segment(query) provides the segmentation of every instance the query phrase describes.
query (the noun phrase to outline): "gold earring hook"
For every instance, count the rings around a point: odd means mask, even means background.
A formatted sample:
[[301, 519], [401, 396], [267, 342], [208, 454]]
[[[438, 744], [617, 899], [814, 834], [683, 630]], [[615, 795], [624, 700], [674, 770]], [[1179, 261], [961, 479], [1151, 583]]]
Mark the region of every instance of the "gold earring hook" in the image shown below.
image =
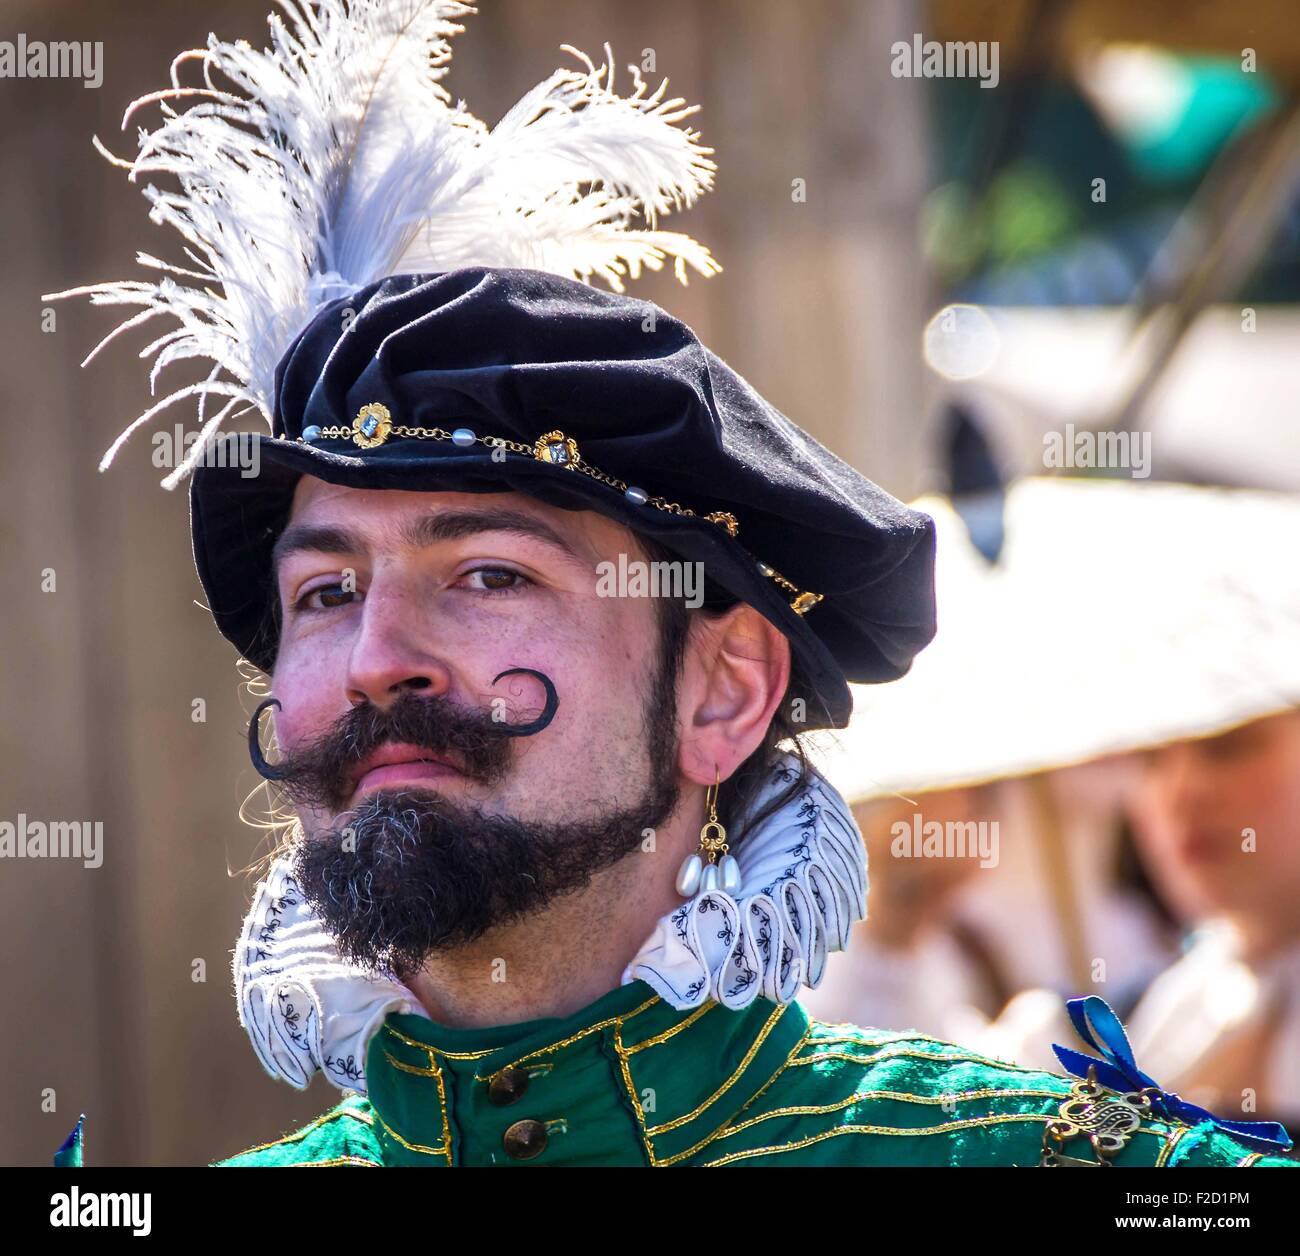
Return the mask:
[[716, 803], [720, 784], [720, 774], [715, 766], [715, 781], [713, 785], [706, 787], [706, 805], [710, 823], [717, 823]]
[[715, 783], [706, 788], [706, 806], [708, 813], [708, 818], [701, 831], [701, 850], [711, 864], [716, 862], [719, 856], [728, 853], [725, 828], [718, 819], [716, 807], [717, 797], [720, 784], [720, 774], [715, 766]]

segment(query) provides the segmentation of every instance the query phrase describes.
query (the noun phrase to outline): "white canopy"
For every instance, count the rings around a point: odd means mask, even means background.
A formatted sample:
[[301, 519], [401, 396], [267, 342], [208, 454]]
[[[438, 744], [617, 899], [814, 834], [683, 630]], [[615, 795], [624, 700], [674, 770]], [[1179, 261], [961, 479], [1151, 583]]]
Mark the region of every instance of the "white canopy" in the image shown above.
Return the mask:
[[938, 634], [905, 678], [889, 684], [853, 686], [855, 705], [850, 727], [811, 739], [814, 757], [849, 802], [1016, 776], [1218, 731], [1300, 704], [1300, 499], [1286, 494], [1129, 481], [1050, 478], [1020, 480], [1007, 491], [1005, 548], [994, 566], [972, 547], [963, 521], [944, 498], [924, 498], [914, 504], [934, 516], [938, 526]]

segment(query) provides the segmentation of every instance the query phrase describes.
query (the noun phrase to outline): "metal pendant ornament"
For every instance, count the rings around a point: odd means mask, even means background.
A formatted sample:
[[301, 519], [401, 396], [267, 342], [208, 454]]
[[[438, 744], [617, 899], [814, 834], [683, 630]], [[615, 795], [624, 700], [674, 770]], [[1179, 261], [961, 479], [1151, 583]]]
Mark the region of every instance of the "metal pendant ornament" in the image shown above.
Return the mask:
[[[1111, 1091], [1097, 1081], [1096, 1066], [1089, 1068], [1086, 1078], [1071, 1086], [1071, 1098], [1061, 1104], [1057, 1118], [1047, 1122], [1044, 1130], [1039, 1167], [1109, 1167], [1152, 1111], [1152, 1096], [1146, 1090], [1122, 1094]], [[1066, 1142], [1085, 1137], [1097, 1159], [1091, 1161], [1066, 1154], [1061, 1150]]]
[[706, 805], [708, 817], [700, 832], [700, 850], [687, 856], [680, 867], [676, 883], [677, 892], [687, 899], [718, 890], [733, 896], [738, 892], [741, 884], [741, 874], [738, 862], [729, 852], [725, 828], [718, 819], [716, 807], [717, 796], [720, 780], [715, 771], [715, 783], [706, 790]]

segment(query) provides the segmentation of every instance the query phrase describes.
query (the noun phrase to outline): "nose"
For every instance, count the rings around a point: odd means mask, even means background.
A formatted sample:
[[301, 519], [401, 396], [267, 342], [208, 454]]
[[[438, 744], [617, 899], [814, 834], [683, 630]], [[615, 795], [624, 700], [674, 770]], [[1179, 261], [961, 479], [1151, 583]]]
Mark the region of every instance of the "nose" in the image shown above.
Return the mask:
[[362, 603], [359, 630], [350, 652], [345, 684], [347, 700], [354, 706], [370, 703], [385, 708], [406, 692], [424, 691], [439, 695], [449, 692], [451, 678], [447, 664], [428, 649], [430, 635], [426, 609], [400, 588], [375, 581]]
[[1157, 749], [1151, 763], [1151, 776], [1155, 789], [1166, 805], [1181, 817], [1195, 816], [1207, 805], [1213, 793], [1212, 783], [1209, 779], [1208, 766], [1194, 743], [1180, 742]]

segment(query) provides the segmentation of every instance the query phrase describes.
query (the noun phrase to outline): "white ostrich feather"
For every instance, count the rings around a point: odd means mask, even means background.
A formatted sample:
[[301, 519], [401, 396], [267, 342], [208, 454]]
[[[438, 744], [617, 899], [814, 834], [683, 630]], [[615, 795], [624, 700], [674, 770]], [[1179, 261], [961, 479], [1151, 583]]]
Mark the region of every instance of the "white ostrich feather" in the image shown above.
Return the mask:
[[[178, 190], [144, 186], [152, 221], [175, 228], [185, 240], [185, 266], [140, 253], [136, 260], [160, 278], [92, 284], [46, 295], [42, 300], [85, 295], [95, 304], [139, 307], [93, 349], [83, 365], [120, 334], [164, 314], [176, 322], [139, 355], [152, 360], [151, 393], [166, 365], [194, 357], [213, 363], [206, 379], [169, 393], [127, 426], [102, 458], [102, 471], [132, 432], [178, 400], [197, 396], [201, 434], [184, 461], [161, 482], [171, 489], [199, 462], [223, 420], [255, 408], [270, 423], [274, 366], [322, 304], [391, 274], [448, 270], [467, 265], [530, 267], [586, 281], [598, 274], [612, 289], [673, 257], [677, 279], [687, 282], [687, 265], [708, 276], [721, 270], [707, 249], [689, 236], [657, 229], [658, 216], [690, 204], [711, 186], [715, 167], [696, 132], [676, 125], [699, 108], [665, 96], [667, 79], [651, 94], [633, 65], [633, 91], [624, 98], [614, 92], [612, 52], [601, 67], [566, 44], [585, 68], [559, 71], [530, 91], [490, 130], [440, 85], [451, 58], [450, 38], [465, 29], [454, 21], [477, 10], [456, 0], [278, 0], [267, 50], [209, 37], [207, 48], [183, 53], [172, 63], [171, 87], [131, 102], [122, 127], [145, 105], [158, 104], [164, 121], [154, 132], [141, 129], [135, 160], [116, 159], [95, 139], [99, 152], [138, 178], [171, 175]], [[200, 83], [183, 87], [181, 69], [196, 60]]]

